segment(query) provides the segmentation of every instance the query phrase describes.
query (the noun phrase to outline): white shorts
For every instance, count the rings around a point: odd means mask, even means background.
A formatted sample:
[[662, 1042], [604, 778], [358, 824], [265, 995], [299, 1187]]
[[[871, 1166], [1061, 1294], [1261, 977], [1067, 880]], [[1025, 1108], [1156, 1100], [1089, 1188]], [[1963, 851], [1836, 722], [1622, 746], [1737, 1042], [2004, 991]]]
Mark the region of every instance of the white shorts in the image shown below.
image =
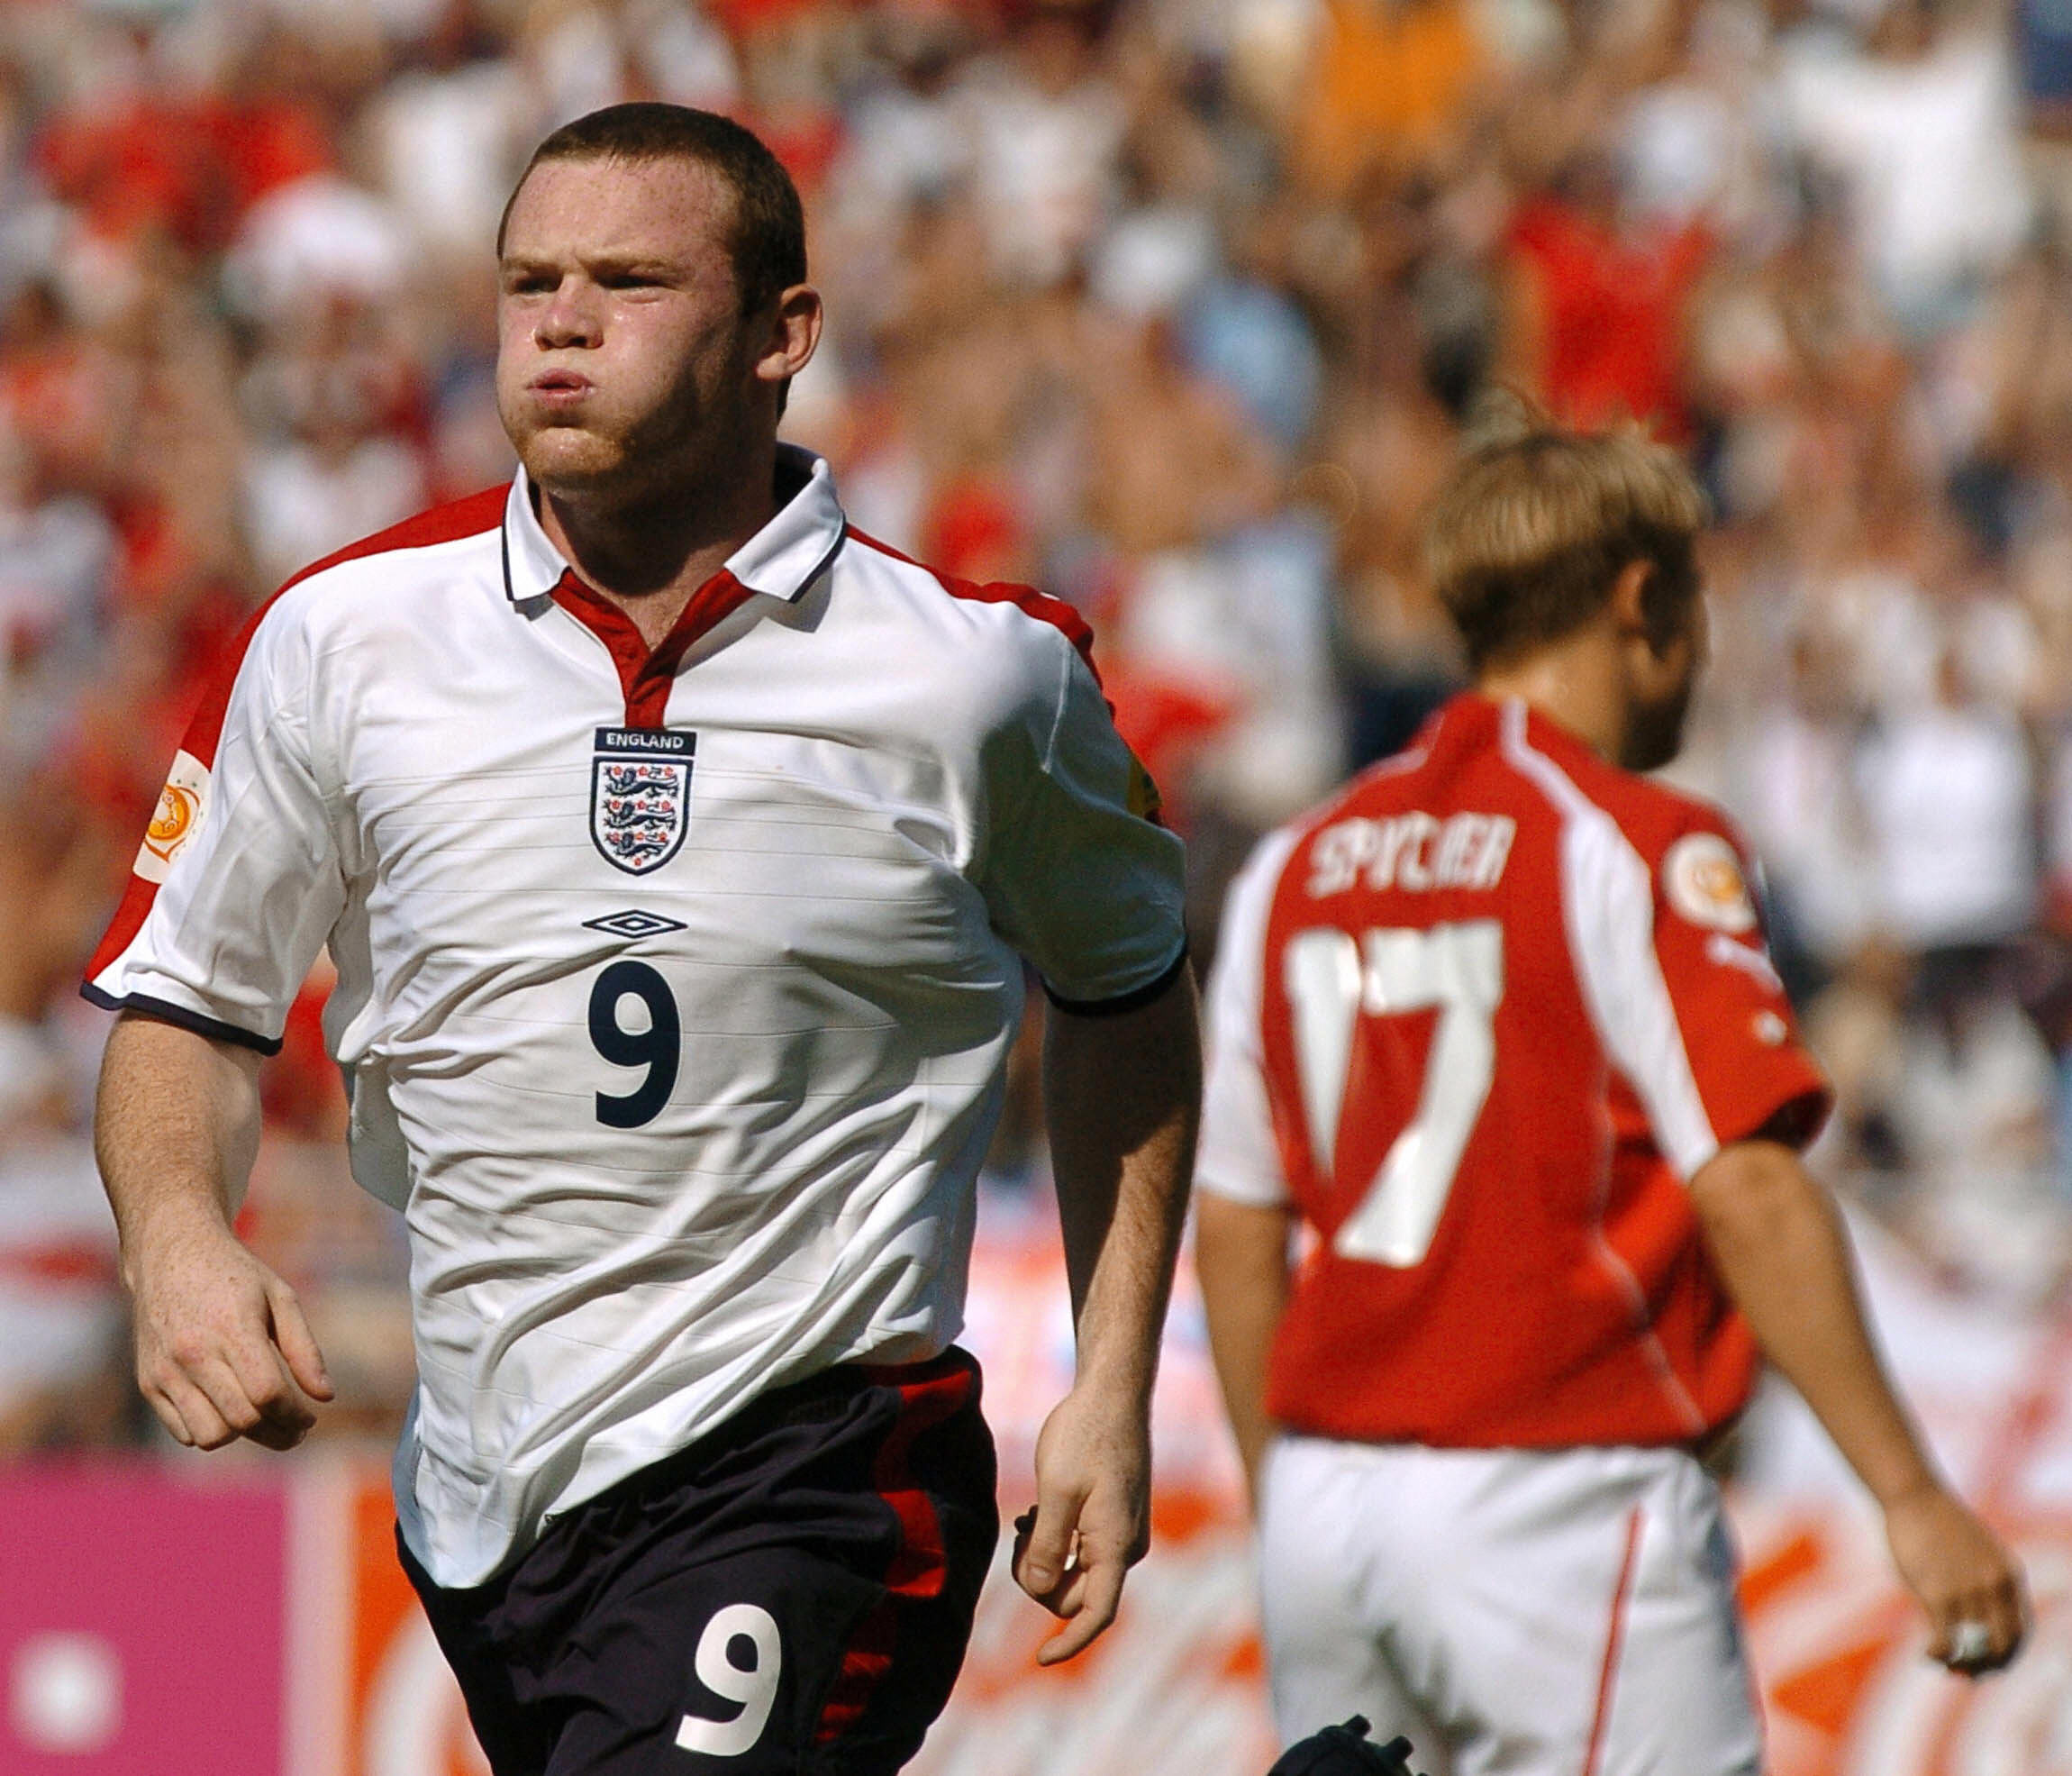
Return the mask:
[[1356, 1713], [1368, 1717], [1377, 1741], [1405, 1733], [1415, 1745], [1413, 1767], [1435, 1776], [1747, 1776], [1761, 1770], [1761, 1733], [1733, 1601], [1733, 1563], [1716, 1487], [1694, 1459], [1679, 1450], [1629, 1448], [1474, 1451], [1351, 1444], [1286, 1436], [1268, 1456], [1259, 1535], [1264, 1626], [1277, 1725], [1287, 1743]]

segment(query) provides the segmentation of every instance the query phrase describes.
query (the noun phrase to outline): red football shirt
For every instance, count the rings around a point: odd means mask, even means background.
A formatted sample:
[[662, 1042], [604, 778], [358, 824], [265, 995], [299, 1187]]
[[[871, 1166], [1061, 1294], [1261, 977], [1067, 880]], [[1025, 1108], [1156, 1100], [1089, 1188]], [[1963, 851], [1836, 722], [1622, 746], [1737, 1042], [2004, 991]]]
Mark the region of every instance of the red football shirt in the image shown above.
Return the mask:
[[1543, 329], [1540, 370], [1544, 396], [1558, 415], [1590, 426], [1633, 417], [1651, 422], [1678, 440], [1691, 433], [1685, 359], [1686, 314], [1712, 253], [1713, 237], [1701, 224], [1628, 239], [1565, 202], [1542, 197], [1523, 204], [1511, 224], [1507, 241], [1514, 260], [1537, 278]]
[[1294, 1207], [1315, 1231], [1273, 1348], [1267, 1406], [1277, 1420], [1313, 1435], [1456, 1446], [1656, 1444], [1698, 1439], [1741, 1408], [1756, 1374], [1755, 1343], [1712, 1266], [1684, 1183], [1724, 1145], [1779, 1125], [1810, 1136], [1828, 1105], [1825, 1080], [1802, 1046], [1766, 949], [1740, 841], [1712, 807], [1604, 763], [1577, 737], [1524, 706], [1465, 695], [1440, 712], [1408, 753], [1372, 769], [1324, 806], [1266, 841], [1231, 891], [1212, 998], [1209, 1090], [1198, 1183], [1232, 1199]]

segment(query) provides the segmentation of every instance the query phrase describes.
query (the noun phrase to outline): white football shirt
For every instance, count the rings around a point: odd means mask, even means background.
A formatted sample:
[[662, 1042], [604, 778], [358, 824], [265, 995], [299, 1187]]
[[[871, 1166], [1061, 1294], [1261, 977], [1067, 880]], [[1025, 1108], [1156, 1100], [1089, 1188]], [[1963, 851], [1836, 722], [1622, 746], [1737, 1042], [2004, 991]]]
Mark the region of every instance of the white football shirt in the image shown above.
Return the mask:
[[441, 1585], [480, 1583], [560, 1512], [706, 1433], [760, 1391], [847, 1359], [923, 1360], [959, 1330], [977, 1170], [996, 1118], [1026, 957], [1056, 997], [1081, 1010], [1149, 997], [1182, 962], [1180, 844], [1151, 817], [1148, 783], [1114, 731], [1070, 608], [1021, 588], [950, 583], [848, 529], [825, 463], [786, 447], [776, 515], [704, 588], [651, 656], [625, 616], [578, 584], [538, 524], [524, 479], [385, 532], [295, 579], [257, 617], [233, 670], [195, 719], [86, 990], [94, 998], [270, 1051], [306, 969], [327, 941], [339, 972], [324, 1025], [350, 1087], [354, 1175], [407, 1217], [419, 1382], [395, 1468], [399, 1515], [411, 1549]]

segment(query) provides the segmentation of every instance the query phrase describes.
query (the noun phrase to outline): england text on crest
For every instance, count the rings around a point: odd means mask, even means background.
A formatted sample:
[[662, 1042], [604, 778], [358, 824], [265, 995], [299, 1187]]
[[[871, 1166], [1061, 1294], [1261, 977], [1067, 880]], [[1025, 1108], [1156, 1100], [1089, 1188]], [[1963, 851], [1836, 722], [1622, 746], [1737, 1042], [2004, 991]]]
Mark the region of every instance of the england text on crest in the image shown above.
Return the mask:
[[590, 812], [591, 833], [597, 849], [609, 862], [628, 873], [645, 874], [667, 863], [682, 846], [690, 819], [690, 787], [695, 747], [695, 733], [675, 731], [604, 728], [596, 730]]

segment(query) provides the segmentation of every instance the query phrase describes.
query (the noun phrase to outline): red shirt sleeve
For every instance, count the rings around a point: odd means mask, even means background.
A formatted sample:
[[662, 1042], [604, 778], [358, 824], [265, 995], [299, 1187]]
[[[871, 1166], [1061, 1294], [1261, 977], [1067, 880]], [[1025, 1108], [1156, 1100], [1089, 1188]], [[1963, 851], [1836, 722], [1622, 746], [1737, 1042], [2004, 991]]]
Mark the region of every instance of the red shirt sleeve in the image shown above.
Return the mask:
[[1804, 1146], [1817, 1134], [1831, 1106], [1831, 1089], [1817, 1063], [1804, 1046], [1784, 988], [1771, 961], [1748, 850], [1730, 824], [1715, 815], [1694, 809], [1687, 824], [1668, 842], [1655, 861], [1655, 947], [1699, 1097], [1720, 1146], [1760, 1134]]

